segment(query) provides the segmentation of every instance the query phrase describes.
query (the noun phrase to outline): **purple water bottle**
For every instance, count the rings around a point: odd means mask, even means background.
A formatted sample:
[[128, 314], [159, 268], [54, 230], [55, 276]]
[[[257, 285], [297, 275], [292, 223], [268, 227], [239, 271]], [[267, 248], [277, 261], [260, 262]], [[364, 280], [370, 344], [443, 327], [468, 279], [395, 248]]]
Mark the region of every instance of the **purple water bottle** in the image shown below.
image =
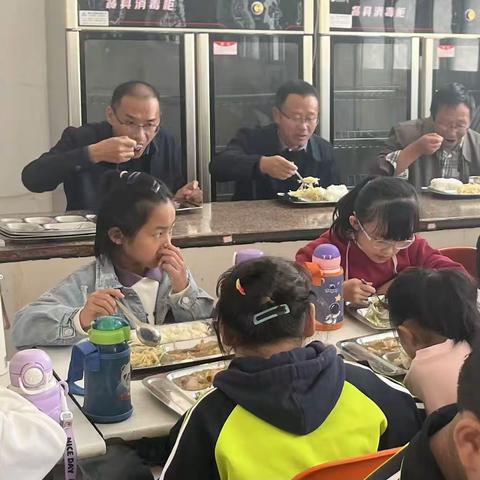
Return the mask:
[[61, 403], [61, 387], [53, 375], [53, 369], [50, 357], [43, 351], [39, 349], [28, 349], [17, 352], [12, 358], [9, 364], [10, 384], [9, 388], [30, 401], [41, 411], [49, 416], [58, 423], [60, 423]]
[[344, 312], [343, 295], [343, 287], [344, 277], [343, 270], [341, 266], [341, 256], [337, 247], [330, 244], [320, 244], [314, 251], [312, 257], [312, 262], [307, 262], [305, 265], [311, 273], [312, 277], [312, 288], [315, 294], [316, 317], [317, 321], [316, 329], [321, 330], [335, 330], [342, 326]]
[[235, 252], [233, 262], [235, 266], [246, 261], [252, 260], [264, 256], [264, 253], [260, 250], [252, 248], [247, 248], [249, 249], [243, 249]]

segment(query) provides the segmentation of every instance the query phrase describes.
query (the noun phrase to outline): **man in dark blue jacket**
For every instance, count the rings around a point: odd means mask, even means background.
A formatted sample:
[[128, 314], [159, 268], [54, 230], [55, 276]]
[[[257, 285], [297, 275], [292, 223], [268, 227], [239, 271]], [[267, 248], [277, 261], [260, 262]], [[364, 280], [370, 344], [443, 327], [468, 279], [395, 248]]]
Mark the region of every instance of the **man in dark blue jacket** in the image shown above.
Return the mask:
[[202, 201], [202, 193], [196, 181], [186, 184], [186, 175], [183, 170], [180, 152], [173, 136], [160, 128], [161, 119], [160, 100], [158, 92], [148, 83], [137, 81], [130, 81], [117, 86], [113, 93], [111, 103], [106, 110], [106, 121], [84, 125], [78, 128], [70, 127], [65, 129], [59, 142], [49, 151], [27, 165], [22, 172], [22, 181], [25, 187], [33, 192], [53, 191], [62, 182], [67, 200], [67, 210], [96, 210], [98, 205], [103, 173], [112, 169], [146, 172], [162, 180], [175, 194], [176, 201], [188, 200], [196, 202]]
[[274, 123], [264, 127], [242, 128], [228, 144], [225, 150], [216, 156], [210, 164], [210, 171], [215, 181], [235, 181], [234, 200], [270, 199], [276, 197], [277, 192], [284, 192], [297, 189], [299, 185], [296, 174], [297, 170], [304, 177], [308, 176], [319, 177], [320, 185], [325, 187], [338, 182], [338, 174], [333, 155], [333, 149], [329, 142], [314, 134], [318, 122], [319, 108], [318, 93], [314, 87], [306, 82], [299, 80], [285, 83], [276, 93], [273, 115]]

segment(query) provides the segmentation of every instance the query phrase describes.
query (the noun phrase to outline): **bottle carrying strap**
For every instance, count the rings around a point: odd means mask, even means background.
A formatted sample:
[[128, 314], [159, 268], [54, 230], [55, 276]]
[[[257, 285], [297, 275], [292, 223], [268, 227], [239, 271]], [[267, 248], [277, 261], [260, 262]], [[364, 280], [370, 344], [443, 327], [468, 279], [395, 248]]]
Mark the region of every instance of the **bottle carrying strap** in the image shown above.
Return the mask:
[[66, 397], [68, 393], [68, 386], [66, 382], [60, 381], [61, 406], [60, 423], [66, 434], [67, 439], [66, 444], [66, 448], [64, 454], [64, 458], [65, 480], [75, 480], [77, 471], [77, 452], [73, 427], [73, 415], [68, 407]]

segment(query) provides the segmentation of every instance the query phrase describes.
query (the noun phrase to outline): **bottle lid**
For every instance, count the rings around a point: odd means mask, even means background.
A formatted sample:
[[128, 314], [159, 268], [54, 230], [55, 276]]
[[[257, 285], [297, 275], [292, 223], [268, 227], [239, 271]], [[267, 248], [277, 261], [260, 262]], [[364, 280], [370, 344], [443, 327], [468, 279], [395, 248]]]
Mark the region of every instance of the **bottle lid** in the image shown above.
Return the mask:
[[113, 345], [127, 341], [130, 339], [130, 325], [123, 318], [112, 316], [107, 316], [105, 317], [100, 317], [94, 321], [88, 332], [89, 338], [92, 343], [98, 345]]
[[341, 256], [339, 251], [337, 247], [331, 244], [321, 244], [316, 247], [313, 253], [312, 257], [312, 261], [320, 265], [323, 269], [330, 270], [334, 270], [340, 268], [341, 260]]
[[243, 249], [236, 252], [235, 251], [234, 258], [234, 265], [238, 265], [243, 262], [255, 259], [264, 256], [264, 252], [258, 249], [250, 248], [246, 249]]

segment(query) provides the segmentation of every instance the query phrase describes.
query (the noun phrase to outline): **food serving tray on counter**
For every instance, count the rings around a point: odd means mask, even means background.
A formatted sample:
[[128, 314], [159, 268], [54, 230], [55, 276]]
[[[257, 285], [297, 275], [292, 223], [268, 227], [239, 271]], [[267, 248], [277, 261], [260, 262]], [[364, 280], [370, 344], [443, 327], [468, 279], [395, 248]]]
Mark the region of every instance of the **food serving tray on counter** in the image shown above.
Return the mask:
[[375, 372], [389, 376], [404, 376], [407, 372], [407, 368], [408, 358], [404, 352], [394, 330], [385, 332], [338, 341], [336, 345], [340, 352], [357, 361], [366, 361]]
[[422, 187], [422, 192], [425, 192], [434, 195], [438, 197], [452, 199], [480, 199], [480, 194], [461, 194], [456, 192], [452, 190], [448, 191], [440, 190], [429, 187]]
[[67, 214], [31, 214], [7, 216], [0, 217], [0, 233], [7, 238], [13, 240], [33, 240], [53, 238], [59, 239], [94, 236], [96, 228], [96, 215], [92, 214]]
[[191, 212], [200, 211], [203, 209], [203, 205], [193, 204], [195, 203], [189, 203], [175, 202], [175, 206], [177, 214], [178, 213], [186, 213]]
[[290, 205], [298, 207], [311, 207], [328, 206], [332, 206], [336, 205], [337, 201], [312, 201], [302, 200], [298, 198], [292, 196], [287, 193], [277, 192], [277, 199], [281, 202]]
[[229, 361], [224, 360], [217, 362], [193, 366], [171, 372], [154, 375], [143, 379], [142, 382], [149, 391], [166, 406], [180, 415], [182, 415], [206, 392], [211, 388], [214, 375], [220, 371], [224, 370], [228, 367]]
[[373, 329], [382, 331], [387, 330], [391, 330], [391, 325], [389, 321], [372, 321], [367, 314], [368, 310], [368, 306], [366, 306], [350, 303], [347, 302], [345, 306], [346, 311], [355, 319], [368, 326]]

